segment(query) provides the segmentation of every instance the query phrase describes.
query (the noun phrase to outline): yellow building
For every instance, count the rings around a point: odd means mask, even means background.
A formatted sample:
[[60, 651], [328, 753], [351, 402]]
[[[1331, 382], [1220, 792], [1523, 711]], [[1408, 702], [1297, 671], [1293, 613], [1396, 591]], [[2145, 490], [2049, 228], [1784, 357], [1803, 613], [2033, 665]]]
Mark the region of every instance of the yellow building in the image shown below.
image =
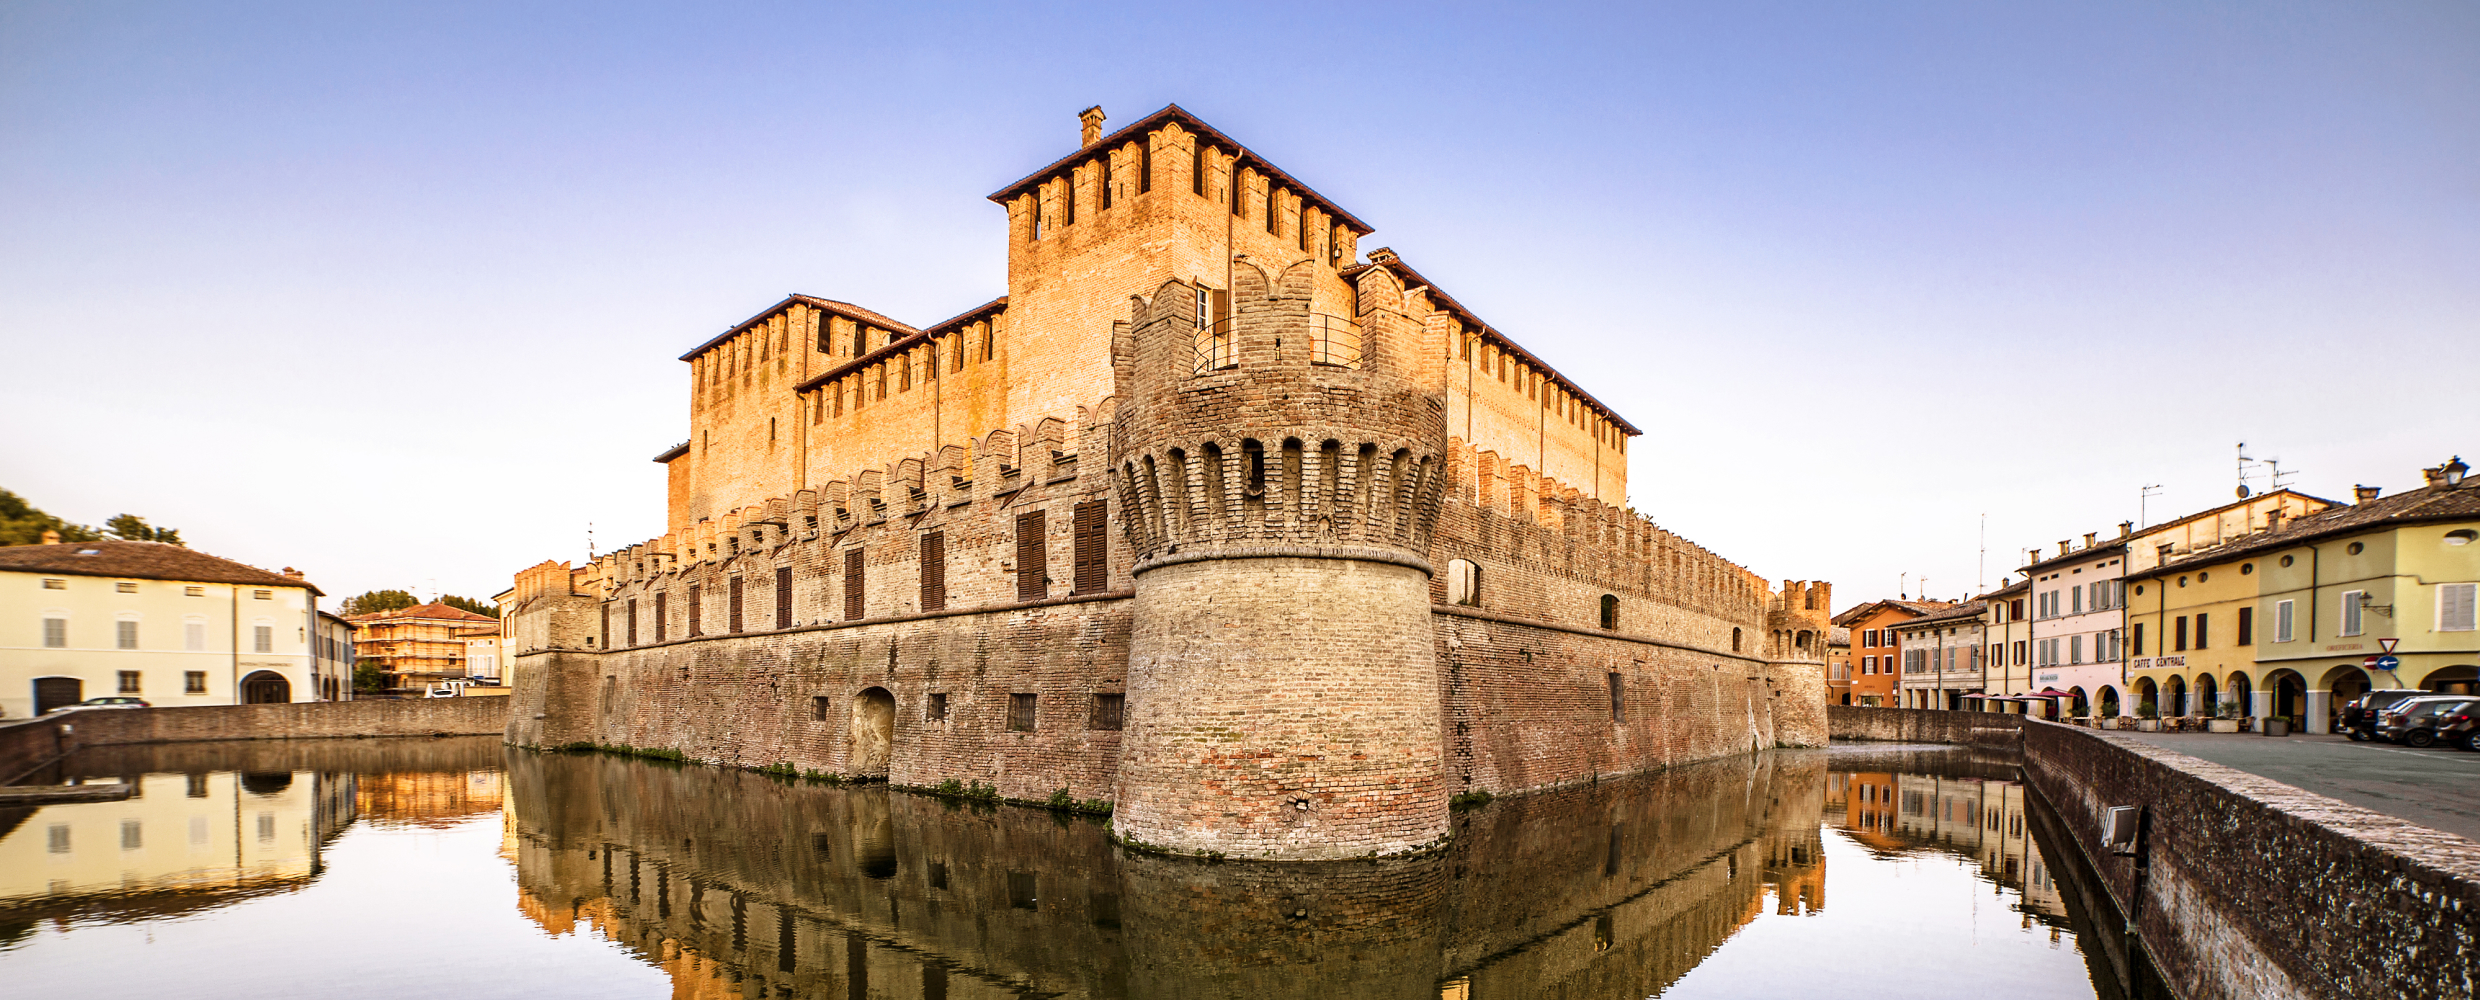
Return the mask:
[[23, 718], [94, 697], [137, 697], [157, 707], [319, 700], [320, 687], [312, 638], [319, 590], [293, 572], [274, 573], [171, 544], [139, 541], [92, 542], [0, 547], [0, 717]]
[[478, 627], [498, 628], [498, 619], [434, 602], [398, 610], [353, 616], [347, 620], [353, 625], [356, 662], [377, 663], [386, 674], [388, 687], [427, 686], [441, 681], [461, 680], [467, 676], [467, 642], [461, 631]]
[[2131, 573], [2127, 608], [2136, 697], [2158, 692], [2163, 715], [2211, 715], [2225, 701], [2238, 716], [2288, 718], [2308, 732], [2327, 732], [2338, 703], [2372, 686], [2470, 692], [2480, 675], [2480, 622], [2475, 622], [2475, 594], [2480, 584], [2480, 485], [2463, 481], [2465, 465], [2459, 459], [2424, 471], [2424, 487], [2391, 498], [2370, 487], [2358, 487], [2356, 504], [2280, 521], [2252, 535]]

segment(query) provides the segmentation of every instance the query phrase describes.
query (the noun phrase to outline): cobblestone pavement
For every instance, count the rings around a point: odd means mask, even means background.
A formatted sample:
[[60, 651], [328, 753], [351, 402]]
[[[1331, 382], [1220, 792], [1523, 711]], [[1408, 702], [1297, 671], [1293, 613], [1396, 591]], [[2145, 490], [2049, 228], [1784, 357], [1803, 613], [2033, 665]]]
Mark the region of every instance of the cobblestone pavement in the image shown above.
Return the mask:
[[2445, 747], [2417, 750], [2383, 742], [2356, 743], [2334, 735], [2275, 738], [2249, 734], [2188, 734], [2119, 732], [2175, 751], [2262, 776], [2432, 828], [2480, 841], [2480, 754]]

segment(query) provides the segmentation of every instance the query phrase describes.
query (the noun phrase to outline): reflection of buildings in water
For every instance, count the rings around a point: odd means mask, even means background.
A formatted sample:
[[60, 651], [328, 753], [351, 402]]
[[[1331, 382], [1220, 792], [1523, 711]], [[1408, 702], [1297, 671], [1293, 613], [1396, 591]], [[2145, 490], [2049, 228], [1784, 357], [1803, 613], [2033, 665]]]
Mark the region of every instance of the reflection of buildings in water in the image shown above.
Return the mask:
[[1817, 911], [1824, 901], [1819, 826], [1823, 765], [1767, 756], [1689, 766], [1642, 779], [1513, 799], [1456, 816], [1457, 840], [1444, 856], [1333, 865], [1215, 865], [1119, 852], [1101, 824], [1023, 809], [972, 807], [885, 791], [788, 784], [745, 772], [681, 769], [602, 757], [522, 755], [512, 760], [507, 817], [515, 839], [521, 909], [552, 934], [587, 928], [671, 973], [678, 995], [848, 996], [866, 992], [925, 996], [1433, 996], [1445, 983], [1478, 996], [1659, 991], [1755, 918]]
[[53, 805], [0, 816], [0, 914], [12, 917], [64, 917], [75, 913], [146, 916], [195, 910], [301, 884], [318, 874], [322, 846], [352, 821], [354, 776], [313, 771], [238, 772], [148, 773], [129, 777], [135, 794], [123, 801]]
[[1948, 851], [1972, 857], [1982, 877], [2017, 895], [2027, 918], [2058, 926], [2066, 921], [2064, 902], [2039, 845], [2033, 840], [2025, 819], [2025, 787], [2016, 781], [1908, 773], [1855, 771], [1834, 773], [1827, 784], [1844, 798], [1840, 826], [1856, 841], [1879, 851], [1896, 852], [1925, 848]]
[[497, 771], [478, 770], [466, 772], [406, 772], [366, 775], [360, 780], [358, 803], [360, 815], [373, 822], [444, 828], [468, 817], [498, 811], [503, 801], [503, 776]]

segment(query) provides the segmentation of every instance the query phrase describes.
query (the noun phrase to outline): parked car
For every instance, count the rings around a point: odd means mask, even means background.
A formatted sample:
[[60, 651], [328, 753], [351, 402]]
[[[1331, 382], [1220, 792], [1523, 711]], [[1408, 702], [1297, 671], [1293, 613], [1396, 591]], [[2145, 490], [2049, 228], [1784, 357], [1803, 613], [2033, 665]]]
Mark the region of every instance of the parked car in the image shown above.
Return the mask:
[[2440, 714], [2451, 715], [2468, 710], [2480, 702], [2467, 695], [2432, 695], [2404, 700], [2385, 712], [2380, 719], [2378, 735], [2386, 740], [2417, 748], [2429, 747], [2437, 742], [2437, 720]]
[[75, 704], [55, 707], [48, 714], [55, 714], [72, 711], [99, 709], [140, 709], [152, 707], [148, 702], [134, 697], [96, 697]]
[[2453, 712], [2440, 712], [2435, 721], [2434, 728], [2436, 738], [2439, 742], [2460, 746], [2466, 750], [2480, 752], [2480, 700], [2476, 700]]
[[2353, 741], [2369, 741], [2375, 738], [2381, 714], [2404, 700], [2434, 694], [2423, 689], [2378, 689], [2369, 691], [2347, 703], [2342, 712], [2341, 729]]

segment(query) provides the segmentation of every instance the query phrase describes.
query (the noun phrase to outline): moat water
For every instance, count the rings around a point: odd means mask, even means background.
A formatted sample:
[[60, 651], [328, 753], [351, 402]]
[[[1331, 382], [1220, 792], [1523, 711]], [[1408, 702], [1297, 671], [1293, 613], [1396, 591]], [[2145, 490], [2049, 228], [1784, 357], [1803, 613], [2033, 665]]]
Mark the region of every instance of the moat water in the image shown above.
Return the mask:
[[530, 753], [474, 738], [169, 745], [86, 750], [54, 777], [138, 782], [131, 800], [0, 811], [0, 984], [19, 997], [837, 997], [1391, 997], [1448, 1000], [1511, 997], [2121, 997], [2109, 958], [2117, 917], [2096, 911], [2012, 760], [1975, 750], [1783, 750], [1459, 810], [1451, 849], [1432, 858], [1308, 866], [1216, 864], [1132, 854], [1114, 846], [1097, 819], [634, 759]]

